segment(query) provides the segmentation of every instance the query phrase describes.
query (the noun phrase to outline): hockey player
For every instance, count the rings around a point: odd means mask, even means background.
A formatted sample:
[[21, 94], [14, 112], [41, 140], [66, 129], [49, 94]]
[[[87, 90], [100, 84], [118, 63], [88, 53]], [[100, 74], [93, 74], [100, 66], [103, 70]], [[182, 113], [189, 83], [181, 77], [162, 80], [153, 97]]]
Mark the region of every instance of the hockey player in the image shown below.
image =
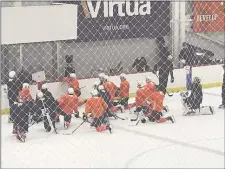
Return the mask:
[[224, 71], [223, 78], [222, 91], [222, 104], [218, 107], [220, 108], [224, 108], [225, 106], [225, 64], [222, 66]]
[[147, 76], [146, 79], [146, 83], [144, 87], [146, 91], [146, 94], [149, 96], [155, 91], [157, 87], [155, 83], [153, 82], [149, 76]]
[[114, 97], [115, 99], [115, 95], [117, 88], [117, 87], [113, 82], [109, 81], [109, 77], [106, 75], [105, 74], [103, 81], [103, 85], [106, 90], [109, 94], [110, 96], [110, 100], [113, 105]]
[[36, 113], [39, 117], [43, 117], [44, 127], [46, 131], [46, 132], [50, 132], [53, 126], [53, 128], [57, 135], [58, 131], [55, 125], [56, 112], [55, 111], [56, 107], [55, 106], [55, 102], [54, 98], [51, 98], [45, 95], [40, 91], [37, 94], [35, 108], [34, 108]]
[[19, 92], [20, 88], [19, 90], [19, 85], [20, 85], [18, 80], [16, 79], [16, 75], [15, 71], [10, 71], [9, 74], [9, 79], [7, 83], [7, 88], [8, 92], [7, 93], [9, 94], [7, 94], [9, 102], [9, 117], [8, 121], [9, 123], [13, 120], [11, 118], [12, 110], [12, 105], [15, 104], [13, 103], [18, 101]]
[[98, 91], [96, 90], [94, 90], [90, 93], [92, 94], [92, 98], [89, 98], [86, 103], [85, 108], [85, 112], [83, 117], [84, 121], [87, 121], [89, 116], [93, 118], [93, 124], [96, 129], [96, 131], [101, 132], [107, 130], [109, 130], [111, 133], [111, 128], [109, 124], [105, 122], [105, 115], [104, 115], [106, 111], [107, 107], [107, 105], [103, 99], [104, 98], [102, 98], [98, 96]]
[[[172, 121], [170, 122], [174, 123], [174, 118], [171, 116], [165, 118], [162, 116], [163, 114], [162, 112], [164, 111], [163, 102], [165, 96], [163, 92], [161, 91], [157, 91], [157, 89], [146, 99], [149, 103], [147, 104], [149, 104], [151, 108], [151, 112], [149, 111], [150, 112], [149, 115], [144, 114], [148, 117], [148, 118], [150, 122], [154, 122], [161, 123], [168, 121]], [[143, 118], [141, 120], [142, 123], [145, 123], [147, 119]]]
[[136, 104], [136, 108], [135, 112], [139, 112], [138, 113], [142, 111], [145, 114], [149, 112], [149, 110], [148, 106], [147, 106], [145, 101], [147, 97], [146, 91], [144, 87], [144, 82], [138, 82], [138, 86], [137, 84], [138, 90], [136, 92], [135, 102]]
[[185, 109], [184, 115], [188, 115], [195, 114], [198, 112], [201, 114], [214, 114], [214, 111], [212, 107], [210, 106], [201, 106], [203, 98], [202, 86], [201, 83], [200, 78], [196, 77], [195, 77], [191, 86], [191, 92], [190, 97], [187, 91], [187, 93], [182, 93], [180, 94], [182, 98], [183, 104], [183, 105]]
[[158, 86], [160, 91], [162, 91], [165, 95], [167, 86], [168, 81], [169, 73], [171, 77], [171, 83], [175, 82], [174, 81], [173, 70], [173, 65], [172, 61], [173, 57], [170, 55], [167, 56], [169, 57], [162, 57], [160, 60], [154, 67], [153, 73], [156, 74], [157, 69], [159, 72], [158, 77], [159, 75], [159, 86]]
[[29, 112], [31, 112], [33, 107], [33, 102], [34, 101], [30, 100], [30, 96], [25, 93], [20, 93], [19, 97], [18, 102], [13, 105], [14, 109], [13, 113], [12, 117], [13, 115], [14, 131], [14, 135], [16, 132], [17, 136], [17, 139], [23, 142], [25, 142], [26, 136], [27, 131], [28, 133], [28, 128]]
[[74, 91], [78, 98], [81, 94], [80, 87], [79, 86], [79, 82], [76, 78], [76, 74], [75, 73], [71, 73], [70, 76], [71, 80], [72, 79], [69, 85], [70, 85], [70, 87], [74, 89]]
[[68, 90], [68, 94], [66, 94], [62, 96], [58, 99], [60, 109], [59, 110], [60, 115], [63, 115], [64, 117], [64, 125], [65, 129], [69, 129], [67, 128], [69, 127], [71, 122], [72, 114], [76, 113], [79, 117], [78, 106], [78, 98], [75, 93], [73, 88], [69, 88]]
[[121, 84], [120, 82], [119, 95], [120, 99], [119, 102], [122, 106], [126, 107], [128, 106], [129, 96], [129, 91], [130, 85], [126, 78], [126, 75], [125, 74], [121, 74], [120, 76]]

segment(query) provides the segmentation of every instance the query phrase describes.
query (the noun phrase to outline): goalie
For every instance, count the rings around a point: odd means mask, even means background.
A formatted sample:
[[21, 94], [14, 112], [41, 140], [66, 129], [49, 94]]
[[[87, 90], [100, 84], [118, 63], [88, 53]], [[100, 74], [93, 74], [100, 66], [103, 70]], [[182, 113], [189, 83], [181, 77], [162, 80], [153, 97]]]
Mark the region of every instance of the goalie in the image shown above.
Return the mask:
[[189, 94], [188, 92], [180, 94], [182, 99], [182, 103], [184, 107], [185, 111], [184, 111], [183, 115], [190, 115], [198, 113], [201, 114], [214, 114], [214, 111], [212, 107], [210, 106], [201, 106], [203, 98], [202, 86], [200, 80], [200, 78], [196, 77], [195, 77], [191, 86], [191, 93]]

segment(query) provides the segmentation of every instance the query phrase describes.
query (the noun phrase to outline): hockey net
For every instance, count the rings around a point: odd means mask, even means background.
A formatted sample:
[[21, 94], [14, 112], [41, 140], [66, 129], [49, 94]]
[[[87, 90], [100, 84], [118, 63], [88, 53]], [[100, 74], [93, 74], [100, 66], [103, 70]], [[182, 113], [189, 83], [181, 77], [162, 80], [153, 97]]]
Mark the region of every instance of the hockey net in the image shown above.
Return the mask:
[[[66, 70], [70, 71], [73, 68], [80, 83], [80, 87], [86, 86], [81, 91], [80, 99], [85, 99], [89, 97], [94, 83], [97, 79], [99, 73], [106, 73], [110, 78], [119, 88], [120, 81], [118, 76], [122, 73], [127, 74], [132, 89], [129, 93], [134, 93], [137, 88], [137, 80], [145, 81], [145, 77], [149, 76], [158, 84], [158, 78], [151, 73], [155, 64], [160, 60], [162, 54], [160, 44], [166, 47], [173, 57], [173, 64], [174, 68], [183, 68], [184, 64], [180, 63], [179, 55], [185, 42], [188, 49], [186, 55], [196, 55], [197, 52], [201, 54], [193, 66], [197, 66], [217, 64], [223, 63], [224, 57], [224, 6], [223, 2], [183, 2], [185, 7], [185, 12], [183, 20], [179, 18], [174, 17], [174, 4], [182, 2], [152, 1], [119, 2], [85, 1], [52, 1], [44, 2], [24, 1], [8, 2], [1, 1], [3, 7], [21, 7], [44, 6], [70, 4], [74, 4], [78, 5], [78, 38], [44, 42], [8, 44], [1, 45], [1, 83], [4, 89], [9, 77], [8, 78], [9, 71], [15, 71], [17, 75], [22, 68], [29, 73], [41, 76], [45, 75], [44, 79], [53, 95], [57, 99], [63, 94], [67, 92], [68, 86], [60, 85], [66, 75], [67, 76]], [[30, 88], [33, 99], [36, 97], [37, 90], [37, 80], [30, 81]], [[2, 110], [9, 107], [8, 106], [6, 93], [2, 92]], [[172, 85], [169, 78], [168, 88], [174, 87], [179, 78], [176, 79], [176, 73], [174, 73], [175, 82]], [[182, 38], [180, 33], [182, 23], [186, 25], [181, 29], [184, 29]], [[140, 58], [145, 60], [141, 63], [137, 60]]]

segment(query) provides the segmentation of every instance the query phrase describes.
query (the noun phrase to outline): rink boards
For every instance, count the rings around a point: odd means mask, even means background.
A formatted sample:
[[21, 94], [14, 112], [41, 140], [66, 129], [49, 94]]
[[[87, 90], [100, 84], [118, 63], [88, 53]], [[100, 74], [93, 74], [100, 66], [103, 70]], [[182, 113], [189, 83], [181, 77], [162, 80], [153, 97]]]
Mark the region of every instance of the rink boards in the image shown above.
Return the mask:
[[[212, 66], [208, 66], [194, 67], [192, 71], [192, 77], [198, 76], [201, 80], [202, 85], [203, 83], [203, 88], [219, 87], [222, 83], [223, 71], [223, 69], [221, 65], [214, 65]], [[186, 89], [186, 69], [185, 68], [181, 69], [175, 69], [174, 72], [175, 83], [170, 83], [170, 76], [169, 78], [168, 87], [168, 91], [171, 92], [177, 92], [182, 91]], [[154, 82], [158, 83], [158, 79], [152, 72], [148, 72], [146, 73], [129, 74], [128, 73], [127, 78], [130, 83], [130, 97], [133, 97], [136, 91], [137, 87], [137, 82], [140, 81], [144, 81], [146, 76], [150, 76]], [[80, 91], [82, 92], [81, 99], [84, 99], [90, 97], [90, 92], [92, 91], [94, 82], [99, 79], [95, 78], [90, 78], [92, 79], [83, 79], [79, 80], [80, 86], [81, 87], [86, 86]], [[61, 85], [61, 82], [55, 82], [53, 83], [49, 83], [48, 85], [49, 89], [52, 93], [55, 98], [59, 98], [62, 94], [66, 92], [67, 88], [67, 84]], [[6, 95], [4, 92], [5, 87], [6, 89], [6, 85], [2, 85], [1, 88], [1, 114], [7, 114], [8, 112], [8, 100]], [[35, 85], [31, 85], [30, 88], [31, 93], [33, 98], [35, 98], [37, 91], [37, 86]], [[120, 83], [120, 78], [117, 76], [111, 76], [110, 81], [114, 82], [118, 87]]]

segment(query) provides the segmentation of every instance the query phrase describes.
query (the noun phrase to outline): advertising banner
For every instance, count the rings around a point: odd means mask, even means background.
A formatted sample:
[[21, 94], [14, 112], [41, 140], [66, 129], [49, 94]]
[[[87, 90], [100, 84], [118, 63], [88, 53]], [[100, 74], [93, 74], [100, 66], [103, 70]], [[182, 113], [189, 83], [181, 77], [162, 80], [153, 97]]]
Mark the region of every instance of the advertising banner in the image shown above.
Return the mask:
[[120, 1], [63, 1], [60, 2], [67, 3], [74, 3], [79, 5], [78, 20], [78, 41], [89, 41], [117, 39], [136, 38], [142, 37], [151, 38], [168, 35], [170, 31], [170, 2], [156, 1], [124, 1], [120, 0]]
[[215, 1], [217, 2], [202, 1], [204, 2], [199, 1], [198, 2], [194, 2], [194, 21], [193, 25], [194, 29], [194, 32], [211, 32], [224, 31], [225, 29], [225, 3], [223, 2]]

